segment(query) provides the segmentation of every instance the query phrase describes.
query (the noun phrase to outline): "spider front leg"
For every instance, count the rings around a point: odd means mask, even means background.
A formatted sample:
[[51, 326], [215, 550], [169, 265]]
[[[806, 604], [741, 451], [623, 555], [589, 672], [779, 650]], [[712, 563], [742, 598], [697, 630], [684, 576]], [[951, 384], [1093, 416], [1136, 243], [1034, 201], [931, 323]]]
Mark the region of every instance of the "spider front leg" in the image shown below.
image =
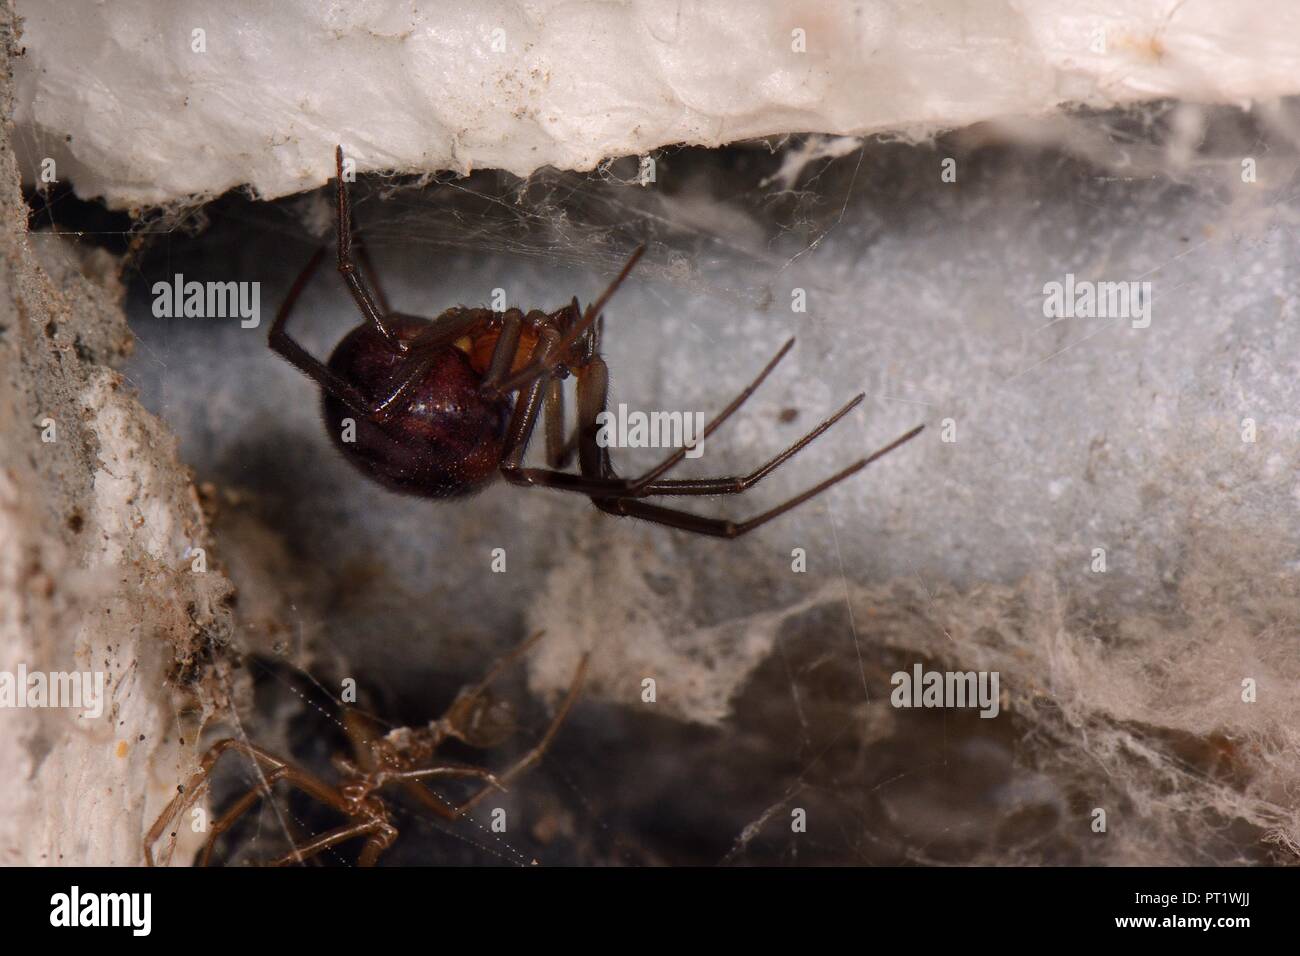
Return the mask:
[[278, 311], [269, 333], [268, 344], [275, 351], [359, 416], [383, 420], [388, 414], [400, 408], [402, 400], [424, 377], [438, 347], [453, 342], [481, 321], [481, 315], [473, 310], [463, 310], [445, 317], [443, 321], [430, 327], [427, 333], [402, 348], [407, 356], [394, 373], [392, 386], [376, 399], [371, 399], [305, 350], [287, 331], [287, 323], [302, 292], [320, 265], [325, 253], [324, 247], [318, 249], [296, 280]]
[[295, 280], [289, 292], [277, 313], [268, 335], [268, 346], [313, 380], [323, 389], [341, 401], [358, 414], [364, 414], [371, 402], [359, 391], [310, 354], [289, 335], [286, 328], [288, 320], [303, 290], [316, 271], [324, 257], [325, 251], [323, 247], [318, 249]]
[[385, 320], [391, 313], [365, 246], [356, 249], [362, 268], [353, 261], [352, 215], [349, 195], [343, 175], [342, 147], [336, 147], [337, 267], [363, 317], [372, 324], [387, 345], [396, 353], [410, 355], [395, 372], [393, 387], [373, 401], [309, 353], [287, 333], [287, 322], [306, 285], [323, 260], [325, 248], [318, 249], [294, 282], [269, 331], [269, 346], [359, 416], [383, 420], [391, 412], [401, 407], [401, 401], [423, 378], [429, 367], [430, 354], [439, 346], [456, 340], [478, 321], [478, 315], [470, 310], [459, 312], [452, 319], [431, 329], [429, 334], [409, 343], [400, 341]]
[[[336, 150], [336, 217], [337, 241], [336, 264], [364, 318], [371, 323], [394, 351], [405, 352], [405, 346], [400, 343], [384, 320], [388, 310], [386, 297], [372, 293], [363, 276], [352, 259], [352, 221], [350, 200], [343, 176], [343, 153], [340, 145]], [[285, 327], [294, 305], [322, 260], [325, 251], [322, 247], [314, 255], [296, 279], [278, 313], [270, 331], [269, 344], [276, 351], [359, 414], [370, 404], [357, 390], [334, 374], [327, 366], [315, 359], [287, 334]], [[361, 256], [373, 282], [374, 271], [364, 248]]]
[[381, 309], [351, 257], [352, 239], [352, 224], [350, 199], [343, 173], [343, 152], [340, 144], [336, 149], [337, 258], [337, 268], [347, 284], [363, 316], [374, 325], [376, 329], [394, 351], [404, 351], [404, 347], [383, 320], [388, 308]]

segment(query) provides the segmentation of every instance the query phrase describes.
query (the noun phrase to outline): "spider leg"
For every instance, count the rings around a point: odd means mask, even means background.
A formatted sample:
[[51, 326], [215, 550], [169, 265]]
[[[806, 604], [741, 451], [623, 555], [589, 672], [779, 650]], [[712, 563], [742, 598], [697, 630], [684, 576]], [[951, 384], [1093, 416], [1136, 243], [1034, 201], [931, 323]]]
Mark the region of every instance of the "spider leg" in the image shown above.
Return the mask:
[[369, 285], [370, 289], [382, 315], [386, 317], [392, 314], [388, 298], [384, 292], [367, 245], [363, 241], [353, 238], [353, 247], [359, 264]]
[[382, 830], [366, 842], [358, 858], [358, 866], [367, 868], [375, 866], [379, 857], [391, 844], [396, 839], [397, 830], [389, 826], [386, 830]]
[[[705, 440], [747, 401], [793, 347], [795, 341], [793, 337], [788, 340], [751, 383], [708, 423], [699, 437], [697, 443]], [[633, 482], [630, 491], [635, 496], [651, 483], [681, 462], [690, 449], [682, 446], [656, 466]], [[825, 426], [805, 439], [804, 443], [811, 440], [865, 397], [860, 394]], [[771, 466], [774, 467], [799, 450], [801, 444]]]
[[[153, 851], [154, 845], [177, 817], [185, 811], [183, 804], [187, 797], [192, 805], [198, 794], [194, 792], [192, 787], [186, 787], [187, 792], [180, 793], [168, 803], [145, 836], [142, 847], [146, 867], [153, 867], [157, 865]], [[168, 862], [175, 847], [175, 833], [169, 844], [164, 863]]]
[[469, 329], [482, 320], [481, 314], [473, 310], [466, 310], [437, 325], [431, 326], [428, 332], [409, 344], [405, 358], [395, 371], [392, 388], [380, 398], [373, 401], [308, 352], [288, 334], [285, 327], [303, 288], [323, 259], [324, 249], [319, 249], [295, 282], [279, 311], [269, 333], [269, 346], [319, 385], [322, 389], [342, 402], [352, 411], [363, 418], [377, 417], [381, 421], [400, 407], [400, 402], [425, 376], [436, 349], [458, 339]]
[[[594, 505], [606, 513], [634, 517], [686, 531], [723, 538], [734, 538], [753, 530], [800, 505], [860, 471], [869, 464], [919, 433], [920, 427], [870, 456], [855, 463], [799, 494], [743, 522], [700, 516], [689, 512], [667, 508], [634, 498], [591, 497]], [[804, 445], [847, 411], [847, 406], [819, 430], [815, 430], [799, 446]], [[584, 476], [590, 473], [586, 461], [593, 460], [597, 451], [606, 450], [592, 447], [584, 457]], [[594, 428], [588, 430], [583, 439], [583, 446], [596, 446]], [[778, 464], [795, 452], [791, 451], [773, 460]], [[606, 453], [604, 467], [608, 468]]]
[[509, 768], [461, 804], [453, 811], [456, 817], [463, 815], [475, 806], [497, 787], [502, 789], [539, 762], [550, 746], [577, 699], [587, 670], [590, 655], [584, 654], [581, 658], [565, 697], [544, 733], [529, 751]]
[[[561, 445], [556, 456], [548, 455], [548, 467], [554, 470], [567, 468], [577, 451], [580, 438], [582, 422], [579, 418], [570, 437]], [[584, 367], [599, 356], [600, 342], [603, 334], [604, 318], [602, 314], [589, 329], [584, 340], [582, 353], [577, 363], [578, 367]], [[580, 321], [582, 315], [578, 299], [574, 297], [568, 309], [569, 320], [571, 324]], [[558, 418], [563, 419], [564, 406], [562, 390], [557, 406], [554, 411]], [[548, 429], [553, 409], [549, 403], [545, 411]]]
[[475, 703], [500, 676], [520, 659], [543, 635], [545, 631], [538, 631], [496, 661], [485, 675], [475, 684], [463, 686], [454, 699], [438, 719], [430, 723], [428, 731], [433, 734], [433, 749], [443, 740], [450, 736], [468, 743], [467, 730], [472, 731], [475, 717]]
[[[510, 374], [517, 355], [523, 324], [523, 317], [518, 309], [510, 309], [502, 316], [502, 327], [480, 386], [484, 391], [504, 393], [511, 389], [500, 389], [500, 383]], [[567, 306], [545, 317], [545, 326], [562, 332], [565, 327], [560, 321], [569, 313], [571, 307]], [[535, 347], [534, 355], [538, 354]]]
[[641, 499], [621, 498], [592, 498], [596, 507], [609, 514], [634, 517], [686, 531], [723, 538], [734, 538], [753, 530], [796, 507], [856, 473], [866, 466], [867, 460], [861, 460], [815, 486], [756, 516], [742, 522], [704, 517], [688, 512], [655, 505]]
[[365, 280], [351, 257], [352, 237], [352, 225], [350, 199], [343, 175], [343, 151], [340, 144], [336, 149], [337, 258], [337, 266], [363, 316], [372, 324], [394, 351], [404, 351], [405, 347], [393, 334], [383, 320], [386, 309], [382, 312]]
[[[549, 747], [576, 700], [586, 671], [588, 656], [583, 655], [566, 696], [544, 734], [529, 752], [503, 773], [499, 775], [481, 768], [453, 765], [384, 773], [383, 782], [401, 782], [408, 793], [433, 812], [447, 820], [457, 820], [493, 791], [505, 791], [506, 785], [539, 761]], [[422, 781], [434, 777], [478, 778], [484, 781], [484, 787], [458, 806], [449, 804], [422, 785]], [[538, 631], [497, 661], [479, 683], [463, 689], [448, 710], [452, 711], [458, 703], [481, 693], [542, 637], [544, 632]]]
[[383, 817], [368, 815], [357, 822], [358, 810], [335, 788], [325, 783], [313, 774], [248, 745], [240, 744], [239, 749], [245, 752], [256, 751], [259, 756], [274, 761], [278, 766], [265, 775], [265, 782], [260, 781], [237, 801], [212, 827], [199, 865], [208, 867], [217, 839], [258, 801], [270, 796], [270, 787], [282, 780], [356, 822], [316, 838], [302, 847], [295, 847], [289, 854], [271, 864], [277, 866], [301, 861], [337, 843], [363, 833], [377, 831], [375, 839], [383, 841], [382, 852], [396, 837], [396, 831]]
[[[400, 401], [423, 377], [427, 369], [427, 355], [414, 355], [398, 369], [394, 377], [397, 383], [392, 391], [377, 401], [372, 401], [322, 362], [312, 356], [287, 333], [287, 322], [304, 288], [319, 266], [326, 251], [322, 248], [317, 251], [297, 278], [277, 313], [269, 333], [269, 346], [359, 416], [366, 417], [379, 416], [380, 420], [400, 405]], [[371, 322], [395, 353], [422, 352], [454, 341], [482, 318], [480, 310], [465, 310], [451, 320], [432, 327], [430, 333], [406, 345], [397, 339], [384, 321], [388, 311], [387, 300], [376, 282], [373, 294], [352, 258], [351, 206], [342, 173], [342, 148], [336, 148], [337, 185], [337, 265], [363, 316]], [[358, 255], [365, 270], [374, 282], [375, 269], [364, 247], [358, 247]]]
[[[432, 776], [453, 777], [459, 776], [480, 779], [485, 781], [481, 794], [494, 790], [505, 791], [504, 787], [496, 776], [480, 768], [430, 768], [424, 771], [406, 771], [405, 779], [395, 776], [403, 785], [404, 790], [426, 808], [440, 817], [452, 822], [462, 816], [466, 808], [449, 803], [423, 785], [422, 780]], [[450, 772], [456, 770], [465, 771], [461, 773]]]
[[360, 836], [371, 835], [358, 859], [358, 865], [364, 867], [374, 866], [380, 854], [390, 846], [398, 834], [396, 829], [381, 819], [375, 818], [346, 824], [318, 836], [287, 854], [266, 865], [273, 867], [281, 867], [303, 862], [329, 848]]
[[295, 281], [279, 310], [269, 332], [268, 343], [271, 349], [280, 355], [313, 380], [324, 390], [341, 401], [358, 414], [368, 415], [369, 401], [354, 387], [340, 377], [326, 365], [312, 356], [287, 333], [286, 324], [306, 284], [315, 272], [323, 258], [326, 249], [322, 248], [317, 250]]
[[[605, 409], [608, 387], [608, 369], [598, 354], [577, 370], [578, 419], [575, 428], [581, 474], [576, 475], [552, 469], [524, 468], [522, 462], [528, 437], [535, 426], [538, 409], [538, 402], [525, 403], [522, 396], [516, 411], [517, 423], [512, 422], [511, 434], [523, 436], [520, 441], [507, 445], [507, 454], [503, 455], [501, 471], [504, 478], [512, 484], [523, 486], [537, 485], [589, 495], [617, 496], [626, 493], [629, 482], [616, 476], [608, 462], [608, 452], [594, 440], [597, 433], [596, 416]], [[540, 390], [541, 383], [535, 383], [525, 395], [536, 395]]]
[[[520, 468], [509, 477], [515, 484], [540, 486], [558, 490], [577, 492], [595, 498], [642, 498], [656, 496], [716, 496], [743, 493], [808, 444], [860, 402], [855, 398], [811, 432], [760, 467], [743, 476], [690, 479], [672, 479], [656, 481], [633, 493], [630, 480], [614, 477], [594, 478], [546, 469]], [[891, 452], [923, 431], [925, 426], [918, 426], [874, 452], [858, 463], [864, 466]]]
[[[144, 857], [150, 867], [154, 864], [151, 847], [177, 814], [169, 812], [182, 796], [187, 797], [186, 804], [191, 806], [197, 800], [216, 762], [226, 750], [233, 749], [269, 767], [265, 774], [265, 786], [261, 781], [241, 796], [209, 828], [198, 865], [209, 866], [218, 839], [266, 795], [266, 789], [283, 778], [343, 813], [347, 812], [336, 794], [327, 784], [252, 745], [230, 739], [219, 741], [204, 757], [203, 768], [193, 777], [185, 795], [179, 795], [157, 820], [144, 843]], [[363, 821], [326, 834], [274, 861], [272, 866], [279, 866], [302, 861], [331, 846], [381, 826], [384, 821]]]
[[566, 463], [566, 444], [564, 434], [565, 406], [564, 397], [564, 384], [562, 380], [553, 377], [546, 380], [544, 408], [544, 417], [547, 465], [553, 469], [563, 468]]
[[[199, 866], [205, 867], [209, 866], [216, 842], [240, 818], [264, 798], [267, 792], [260, 781], [242, 795], [229, 809], [210, 826], [208, 837], [204, 844]], [[284, 775], [284, 767], [271, 771], [265, 776], [267, 789]]]
[[[508, 426], [501, 457], [501, 470], [506, 479], [521, 483], [513, 477], [520, 472], [523, 458], [536, 425], [538, 415], [544, 403], [547, 409], [547, 446], [548, 462], [561, 462], [566, 454], [562, 431], [563, 417], [563, 400], [562, 383], [553, 373], [563, 356], [564, 342], [568, 340], [579, 316], [576, 297], [571, 304], [547, 316], [539, 331], [539, 339], [530, 356], [530, 367], [545, 368], [546, 374], [531, 380], [520, 392]], [[508, 340], [506, 327], [496, 344], [485, 381], [487, 391], [502, 394], [510, 390], [504, 383], [492, 385], [508, 372], [517, 349], [518, 335], [514, 333]], [[596, 333], [592, 326], [585, 331], [588, 343]], [[639, 251], [624, 269], [624, 276], [635, 261]], [[566, 319], [574, 320], [567, 332], [563, 331]]]
[[479, 695], [515, 663], [544, 636], [545, 632], [539, 630], [531, 635], [510, 651], [498, 659], [478, 683], [462, 689], [457, 698], [471, 697]]
[[517, 352], [522, 328], [522, 320], [516, 309], [505, 314], [501, 332], [494, 347], [488, 368], [483, 379], [483, 387], [493, 388], [509, 373]]
[[[513, 480], [512, 475], [520, 471], [522, 461], [536, 424], [536, 420], [541, 406], [546, 379], [536, 379], [519, 394], [503, 441], [500, 470], [507, 480]], [[553, 327], [542, 327], [539, 341], [532, 354], [545, 362], [554, 354], [561, 337], [559, 332]]]
[[[682, 461], [691, 448], [685, 446], [678, 449], [649, 471], [629, 483], [627, 497], [638, 498], [655, 495], [708, 495], [741, 493], [761, 480], [825, 432], [862, 401], [866, 395], [860, 393], [811, 431], [766, 463], [745, 476], [659, 481], [662, 476]], [[792, 336], [753, 380], [718, 414], [707, 424], [696, 443], [706, 440], [752, 396], [792, 348], [796, 340]], [[872, 459], [886, 453], [912, 436], [908, 436], [872, 455]]]
[[[588, 348], [586, 358], [589, 359], [599, 355], [601, 342], [604, 330], [604, 316], [600, 315], [592, 326], [588, 336]], [[581, 314], [579, 304], [575, 295], [570, 306], [576, 320]]]
[[226, 752], [233, 751], [244, 755], [260, 766], [265, 777], [242, 796], [210, 827], [199, 865], [205, 866], [209, 864], [217, 839], [262, 798], [268, 795], [270, 786], [283, 779], [291, 785], [344, 814], [352, 816], [347, 803], [336, 790], [316, 777], [254, 745], [234, 738], [226, 738], [213, 745], [201, 758], [199, 770], [193, 775], [182, 793], [178, 794], [164, 810], [146, 837], [145, 854], [147, 865], [155, 865], [151, 848], [167, 827], [173, 824], [177, 817], [194, 804], [205, 789], [215, 765]]
[[[496, 385], [497, 391], [507, 391], [521, 383], [532, 383], [520, 395], [508, 429], [500, 470], [507, 481], [517, 485], [538, 485], [587, 494], [599, 509], [612, 514], [630, 516], [701, 534], [729, 538], [738, 537], [779, 516], [862, 470], [868, 464], [919, 434], [919, 428], [798, 495], [744, 522], [710, 518], [638, 500], [650, 494], [704, 495], [742, 492], [805, 447], [861, 401], [857, 396], [825, 422], [762, 467], [744, 477], [655, 482], [657, 478], [684, 458], [686, 449], [681, 449], [635, 482], [618, 478], [610, 464], [608, 450], [597, 443], [597, 416], [607, 405], [608, 370], [592, 345], [586, 365], [578, 367], [578, 450], [581, 475], [572, 475], [552, 469], [522, 468], [522, 461], [539, 412], [546, 379], [562, 359], [568, 347], [595, 324], [602, 306], [641, 255], [639, 249], [601, 299], [587, 310], [583, 318], [557, 342], [554, 328], [543, 329], [543, 337], [526, 369]], [[705, 438], [742, 405], [792, 347], [793, 340], [786, 343], [755, 380], [705, 427]]]
[[403, 401], [412, 389], [423, 381], [431, 366], [437, 359], [437, 351], [454, 342], [483, 321], [483, 310], [464, 310], [429, 327], [408, 345], [406, 357], [394, 372], [389, 384], [389, 388], [383, 396], [369, 404], [363, 414], [382, 422], [401, 409]]
[[[741, 493], [775, 470], [835, 424], [863, 400], [864, 394], [856, 396], [819, 425], [763, 465], [746, 475], [698, 479], [654, 480], [681, 461], [687, 449], [680, 449], [658, 466], [638, 479], [619, 479], [609, 462], [608, 450], [594, 441], [596, 416], [606, 408], [608, 373], [604, 361], [595, 355], [579, 373], [579, 420], [574, 437], [581, 439], [585, 427], [591, 438], [585, 445], [586, 458], [580, 476], [549, 469], [515, 468], [507, 477], [517, 484], [533, 484], [607, 498], [636, 498], [659, 495], [716, 495]], [[707, 437], [743, 404], [794, 345], [791, 338], [748, 387], [708, 424], [701, 437]], [[868, 464], [920, 433], [921, 425], [858, 463]]]
[[390, 782], [417, 782], [433, 778], [471, 779], [482, 780], [488, 785], [500, 788], [498, 778], [490, 771], [479, 767], [456, 765], [441, 765], [433, 767], [394, 771], [382, 771], [375, 776], [379, 785], [385, 785]]
[[[552, 469], [564, 469], [576, 451], [578, 442], [578, 431], [576, 427], [571, 438], [566, 440], [564, 433], [565, 419], [565, 389], [562, 379], [551, 377], [547, 381], [543, 414], [545, 429], [547, 466]], [[580, 354], [576, 363], [578, 367], [583, 367], [598, 355], [599, 341], [603, 326], [603, 316], [599, 316], [594, 324], [589, 327], [579, 343]], [[567, 330], [573, 328], [583, 317], [576, 295], [569, 305], [550, 315], [550, 320], [562, 323], [561, 327]]]
[[[547, 386], [543, 410], [547, 447], [546, 459], [548, 468], [555, 471], [567, 468], [577, 451], [582, 421], [575, 422], [573, 433], [566, 439], [563, 433], [566, 403], [563, 386], [559, 379], [550, 379]], [[602, 315], [589, 329], [582, 347], [583, 353], [576, 363], [578, 367], [584, 366], [595, 356], [597, 347], [591, 343], [598, 341], [603, 319]], [[575, 321], [581, 321], [581, 312], [576, 297], [570, 306], [563, 310]]]
[[[548, 469], [523, 468], [522, 462], [541, 407], [542, 394], [548, 380], [537, 380], [519, 395], [504, 445], [500, 469], [503, 476], [510, 483], [522, 486], [540, 484], [588, 493], [588, 485], [575, 488], [569, 487], [574, 481], [581, 482], [583, 477]], [[588, 416], [589, 406], [593, 405], [593, 393], [597, 391], [603, 404], [607, 375], [603, 361], [597, 357], [578, 370], [578, 399], [579, 407], [578, 432], [582, 430], [583, 423], [595, 419]], [[538, 351], [550, 352], [553, 341], [559, 336], [554, 330], [544, 329]], [[615, 479], [608, 487], [602, 486], [608, 494], [622, 489], [625, 483]], [[579, 455], [585, 454], [586, 445], [579, 439]], [[596, 449], [601, 454], [605, 449]]]
[[[743, 476], [691, 479], [673, 479], [654, 482], [641, 488], [634, 497], [659, 496], [739, 494], [747, 490], [809, 444], [860, 403], [863, 396], [856, 397], [813, 430], [763, 465]], [[860, 462], [864, 466], [887, 454], [918, 435], [925, 429], [922, 424], [877, 450]]]
[[[608, 449], [598, 445], [596, 417], [604, 409], [607, 401], [608, 371], [598, 355], [578, 371], [578, 390], [580, 434], [579, 449], [580, 476], [548, 469], [520, 468], [521, 451], [502, 465], [504, 478], [516, 485], [536, 485], [587, 494], [598, 509], [611, 514], [635, 517], [687, 531], [732, 539], [763, 525], [844, 480], [920, 433], [922, 425], [809, 489], [743, 522], [705, 517], [639, 500], [648, 495], [667, 494], [698, 495], [740, 493], [771, 472], [834, 424], [862, 400], [859, 395], [815, 429], [759, 469], [743, 477], [662, 481], [639, 485], [617, 477], [609, 462]], [[715, 418], [712, 426], [717, 428], [749, 395], [790, 348], [788, 342], [748, 389]], [[531, 419], [522, 428], [532, 428]]]
[[200, 760], [200, 766], [160, 814], [146, 836], [143, 849], [147, 867], [155, 865], [152, 848], [163, 833], [176, 819], [193, 806], [206, 789], [210, 775], [216, 763], [225, 752], [232, 749], [243, 753], [256, 761], [264, 763], [272, 773], [284, 765], [278, 758], [250, 744], [246, 744], [233, 738], [228, 738], [217, 742], [208, 749]]
[[[827, 420], [763, 466], [743, 477], [657, 482], [658, 478], [681, 462], [690, 448], [679, 448], [658, 465], [636, 479], [619, 479], [610, 464], [607, 450], [594, 443], [587, 448], [592, 454], [582, 468], [582, 481], [576, 481], [580, 476], [554, 474], [565, 451], [552, 435], [558, 427], [550, 421], [553, 411], [548, 390], [547, 423], [549, 474], [539, 469], [518, 469], [515, 483], [535, 483], [587, 493], [602, 492], [605, 497], [641, 497], [664, 494], [718, 494], [742, 492], [770, 473], [837, 422], [863, 399], [863, 394], [857, 396]], [[579, 373], [579, 417], [573, 440], [580, 445], [583, 427], [593, 428], [597, 417], [607, 406], [608, 370], [599, 353], [599, 327], [592, 327], [585, 363]], [[750, 384], [707, 424], [697, 441], [703, 441], [719, 428], [758, 388], [793, 347], [795, 339], [790, 338]], [[594, 487], [589, 480], [595, 476], [606, 481]], [[549, 454], [558, 447], [559, 457]]]
[[528, 365], [491, 389], [498, 392], [508, 392], [520, 389], [552, 371], [563, 359], [573, 345], [587, 333], [600, 317], [601, 311], [626, 278], [646, 250], [643, 244], [633, 252], [619, 273], [597, 300], [588, 306], [581, 319], [565, 332], [555, 352], [543, 358], [536, 355]]

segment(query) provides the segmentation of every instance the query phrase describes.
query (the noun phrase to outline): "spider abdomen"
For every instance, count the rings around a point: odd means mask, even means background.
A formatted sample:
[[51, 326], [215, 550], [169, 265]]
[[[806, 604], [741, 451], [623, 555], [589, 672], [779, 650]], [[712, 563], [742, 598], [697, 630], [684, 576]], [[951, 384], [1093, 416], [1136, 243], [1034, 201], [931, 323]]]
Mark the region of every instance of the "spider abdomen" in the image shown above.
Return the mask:
[[[474, 494], [494, 478], [500, 461], [510, 408], [508, 401], [483, 397], [479, 391], [481, 377], [462, 350], [448, 345], [429, 353], [429, 369], [404, 399], [383, 418], [361, 416], [330, 394], [323, 395], [325, 424], [337, 449], [360, 471], [393, 491], [436, 498]], [[379, 401], [391, 394], [408, 353], [397, 353], [370, 324], [355, 327], [336, 347], [327, 366], [371, 401]], [[430, 325], [425, 319], [392, 316], [388, 321], [397, 338], [409, 343]]]

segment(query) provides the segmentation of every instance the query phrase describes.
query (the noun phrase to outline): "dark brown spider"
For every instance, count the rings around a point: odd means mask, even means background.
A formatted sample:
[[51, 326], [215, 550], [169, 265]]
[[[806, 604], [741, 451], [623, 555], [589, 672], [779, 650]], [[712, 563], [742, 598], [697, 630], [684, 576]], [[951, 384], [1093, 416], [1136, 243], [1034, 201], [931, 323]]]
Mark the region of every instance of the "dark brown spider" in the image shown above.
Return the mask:
[[[260, 780], [211, 825], [198, 864], [208, 866], [218, 839], [282, 780], [349, 818], [348, 823], [311, 839], [268, 865], [277, 866], [300, 863], [335, 845], [365, 837], [357, 865], [373, 866], [399, 835], [381, 792], [395, 784], [432, 812], [449, 821], [457, 820], [494, 791], [504, 791], [509, 783], [540, 761], [574, 704], [587, 668], [587, 656], [583, 655], [565, 697], [541, 738], [527, 753], [499, 775], [479, 767], [439, 761], [438, 750], [447, 741], [456, 740], [478, 749], [496, 748], [515, 731], [511, 705], [490, 698], [488, 686], [543, 636], [538, 632], [495, 663], [480, 682], [463, 688], [441, 717], [420, 728], [399, 728], [379, 737], [370, 719], [349, 708], [344, 713], [344, 725], [353, 750], [351, 760], [336, 755], [334, 762], [342, 781], [335, 785], [248, 742], [234, 738], [221, 739], [205, 753], [196, 772], [160, 814], [143, 841], [146, 865], [155, 866], [154, 846], [166, 833], [170, 833], [165, 863], [175, 845], [176, 828], [208, 788], [215, 765], [226, 752], [240, 753], [254, 762]], [[483, 786], [461, 804], [448, 803], [424, 786], [425, 780], [468, 779], [481, 781]]]
[[[860, 394], [772, 460], [745, 476], [691, 479], [664, 479], [690, 448], [680, 448], [638, 478], [619, 478], [598, 438], [597, 416], [606, 409], [608, 369], [600, 354], [601, 311], [644, 251], [636, 250], [604, 293], [582, 312], [577, 300], [553, 312], [452, 307], [433, 320], [390, 311], [363, 249], [358, 252], [370, 282], [353, 261], [350, 209], [341, 146], [337, 150], [337, 264], [365, 321], [350, 331], [323, 365], [289, 336], [285, 328], [290, 312], [326, 252], [320, 248], [294, 283], [270, 330], [269, 346], [321, 386], [325, 423], [339, 451], [366, 475], [395, 491], [429, 497], [452, 497], [476, 492], [500, 473], [512, 484], [553, 488], [587, 495], [602, 512], [635, 517], [700, 534], [733, 538], [758, 527], [824, 491], [919, 434], [923, 425], [774, 508], [741, 522], [705, 517], [643, 501], [650, 496], [737, 494], [749, 489], [837, 422], [865, 398]], [[699, 440], [706, 439], [743, 404], [794, 345], [791, 338], [748, 387], [707, 424]], [[523, 467], [524, 456], [544, 405], [547, 468]], [[574, 374], [579, 417], [572, 439], [564, 440], [563, 380]], [[581, 474], [563, 472], [576, 448]]]

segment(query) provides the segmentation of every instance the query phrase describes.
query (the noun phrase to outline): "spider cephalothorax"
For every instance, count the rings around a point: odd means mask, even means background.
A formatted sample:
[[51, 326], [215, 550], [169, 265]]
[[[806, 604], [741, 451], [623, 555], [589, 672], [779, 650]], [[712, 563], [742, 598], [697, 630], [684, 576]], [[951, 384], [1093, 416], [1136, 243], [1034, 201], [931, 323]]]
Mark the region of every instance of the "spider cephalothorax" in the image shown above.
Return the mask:
[[[297, 279], [270, 330], [270, 345], [322, 387], [325, 419], [337, 448], [367, 475], [393, 490], [430, 497], [451, 497], [479, 490], [499, 472], [512, 484], [537, 485], [584, 494], [606, 513], [632, 516], [696, 533], [733, 538], [761, 525], [845, 479], [921, 432], [921, 426], [800, 494], [748, 520], [739, 522], [705, 517], [647, 502], [646, 497], [738, 494], [744, 492], [824, 432], [863, 400], [861, 393], [780, 454], [747, 475], [694, 479], [664, 478], [691, 450], [682, 446], [637, 479], [619, 477], [599, 436], [598, 417], [606, 410], [608, 371], [600, 351], [601, 311], [644, 251], [637, 248], [605, 292], [583, 311], [576, 299], [553, 312], [452, 307], [433, 320], [391, 312], [362, 250], [369, 282], [352, 259], [351, 216], [340, 147], [337, 151], [337, 264], [365, 320], [345, 337], [325, 364], [312, 357], [286, 333], [286, 322], [304, 286], [325, 255], [320, 249]], [[705, 426], [696, 443], [708, 438], [754, 391], [794, 345], [790, 339], [747, 388]], [[547, 468], [524, 467], [524, 453], [544, 410]], [[575, 377], [579, 420], [571, 437], [564, 437], [564, 378]], [[562, 471], [576, 451], [580, 474]]]

